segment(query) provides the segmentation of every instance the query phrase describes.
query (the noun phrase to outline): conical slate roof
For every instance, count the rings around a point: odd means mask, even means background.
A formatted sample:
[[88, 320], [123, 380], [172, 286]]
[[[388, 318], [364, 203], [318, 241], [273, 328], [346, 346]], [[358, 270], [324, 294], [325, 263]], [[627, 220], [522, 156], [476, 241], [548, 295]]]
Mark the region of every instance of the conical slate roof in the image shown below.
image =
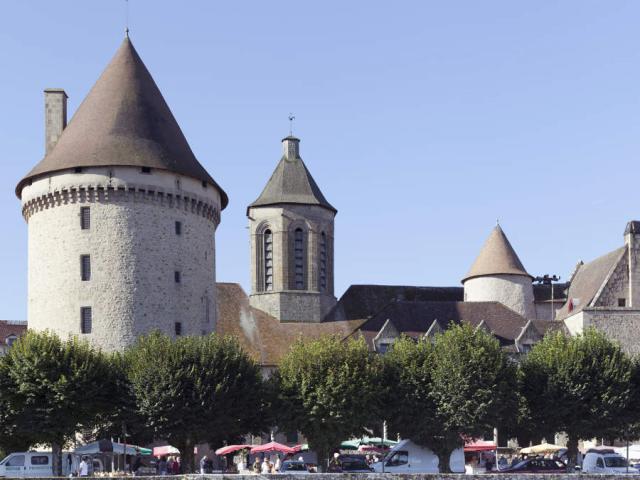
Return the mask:
[[[290, 136], [283, 139], [285, 146], [285, 153], [278, 164], [276, 168], [258, 199], [249, 205], [249, 208], [253, 207], [270, 206], [280, 204], [300, 204], [321, 206], [334, 212], [338, 212], [326, 199], [299, 155], [298, 150], [299, 139]], [[290, 144], [291, 148], [286, 147]]]
[[44, 159], [19, 182], [15, 192], [20, 198], [22, 188], [28, 180], [43, 174], [79, 167], [118, 166], [148, 167], [186, 175], [213, 185], [220, 191], [223, 208], [228, 204], [228, 197], [195, 157], [188, 143], [156, 84], [128, 37], [123, 42], [113, 58], [78, 109], [55, 146]]
[[529, 276], [519, 258], [500, 226], [499, 225], [494, 228], [468, 273], [462, 280], [463, 283], [467, 280], [475, 277], [505, 274]]

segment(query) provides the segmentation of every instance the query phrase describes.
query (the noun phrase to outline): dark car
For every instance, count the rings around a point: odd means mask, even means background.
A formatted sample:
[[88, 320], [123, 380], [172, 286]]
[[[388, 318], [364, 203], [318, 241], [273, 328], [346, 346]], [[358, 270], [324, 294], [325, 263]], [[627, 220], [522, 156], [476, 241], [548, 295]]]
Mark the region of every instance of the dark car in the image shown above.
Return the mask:
[[567, 473], [567, 466], [562, 462], [556, 459], [540, 458], [528, 458], [508, 468], [498, 470], [497, 473]]
[[368, 473], [373, 472], [373, 469], [368, 465], [363, 457], [359, 456], [341, 455], [339, 458], [340, 465], [339, 472], [350, 473]]

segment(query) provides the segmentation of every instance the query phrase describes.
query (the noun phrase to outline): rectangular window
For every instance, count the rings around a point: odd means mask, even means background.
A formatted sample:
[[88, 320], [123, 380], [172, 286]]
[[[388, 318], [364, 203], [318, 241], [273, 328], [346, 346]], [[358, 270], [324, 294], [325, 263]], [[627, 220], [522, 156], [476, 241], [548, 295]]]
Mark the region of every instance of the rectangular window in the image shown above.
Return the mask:
[[81, 307], [81, 334], [87, 334], [91, 333], [92, 329], [92, 307]]
[[174, 277], [175, 283], [181, 283], [181, 273], [179, 271], [175, 271], [174, 273]]
[[624, 298], [619, 298], [618, 301], [618, 306], [621, 307], [625, 307], [626, 305], [626, 299]]
[[182, 233], [182, 222], [178, 221], [176, 221], [175, 224], [175, 231], [176, 235], [181, 235]]
[[90, 207], [81, 207], [80, 210], [80, 217], [81, 229], [86, 230], [90, 229]]
[[182, 334], [182, 326], [181, 322], [175, 322], [174, 329], [175, 327], [175, 335], [177, 336], [181, 336]]
[[148, 174], [152, 173], [151, 172], [151, 168], [149, 167], [141, 167], [141, 173]]
[[32, 456], [31, 459], [31, 465], [48, 465], [49, 463], [49, 457], [46, 455], [40, 455], [36, 456]]
[[89, 281], [91, 278], [91, 268], [90, 255], [81, 255], [80, 259], [81, 261], [81, 280], [84, 281]]

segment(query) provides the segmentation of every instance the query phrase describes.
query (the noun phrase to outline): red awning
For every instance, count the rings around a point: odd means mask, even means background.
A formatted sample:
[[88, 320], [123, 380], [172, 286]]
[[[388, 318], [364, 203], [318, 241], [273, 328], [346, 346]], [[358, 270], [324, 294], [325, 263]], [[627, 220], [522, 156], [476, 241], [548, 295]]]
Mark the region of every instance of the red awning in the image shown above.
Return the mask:
[[266, 444], [254, 446], [251, 450], [251, 454], [260, 453], [275, 452], [290, 453], [292, 454], [297, 452], [294, 448], [275, 442], [271, 442]]
[[465, 444], [464, 448], [464, 452], [476, 452], [489, 451], [496, 450], [497, 446], [493, 441], [488, 441], [480, 440], [478, 441], [474, 441]]
[[252, 447], [252, 445], [230, 445], [228, 446], [222, 447], [216, 450], [215, 453], [216, 455], [223, 456], [234, 452]]

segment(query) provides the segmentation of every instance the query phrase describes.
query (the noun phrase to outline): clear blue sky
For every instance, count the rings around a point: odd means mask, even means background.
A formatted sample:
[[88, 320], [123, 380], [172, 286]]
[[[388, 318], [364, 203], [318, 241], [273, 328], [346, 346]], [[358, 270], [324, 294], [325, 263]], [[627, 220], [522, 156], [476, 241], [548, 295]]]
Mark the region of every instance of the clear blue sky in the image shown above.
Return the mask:
[[[302, 156], [327, 198], [339, 211], [336, 221], [336, 292], [339, 296], [350, 283], [458, 285], [498, 218], [530, 274], [555, 273], [567, 278], [578, 259], [590, 260], [622, 244], [625, 221], [640, 217], [638, 166], [640, 153], [640, 2], [634, 1], [357, 1], [182, 1], [130, 0], [131, 38], [170, 105], [198, 158], [231, 197], [217, 234], [218, 280], [249, 284], [249, 258], [246, 205], [257, 197], [280, 157], [280, 139], [288, 133], [287, 113], [294, 111]], [[2, 163], [0, 210], [3, 227], [0, 254], [4, 273], [0, 297], [0, 318], [26, 319], [27, 228], [14, 193], [16, 182], [43, 157], [43, 88], [62, 87], [69, 93], [72, 114], [121, 43], [124, 27], [124, 0], [68, 1], [4, 0], [0, 6], [0, 143]]]

